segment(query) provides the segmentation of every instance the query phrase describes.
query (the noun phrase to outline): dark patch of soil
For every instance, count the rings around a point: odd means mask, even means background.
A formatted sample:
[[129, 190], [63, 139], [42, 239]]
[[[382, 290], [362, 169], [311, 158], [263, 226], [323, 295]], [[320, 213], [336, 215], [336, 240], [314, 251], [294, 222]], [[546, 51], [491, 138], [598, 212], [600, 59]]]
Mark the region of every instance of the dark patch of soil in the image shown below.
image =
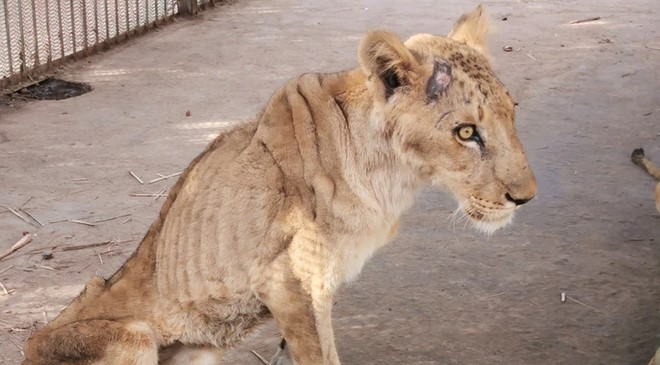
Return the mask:
[[24, 88], [16, 92], [20, 97], [29, 99], [40, 100], [60, 100], [78, 96], [91, 91], [92, 89], [90, 85], [84, 83], [67, 81], [55, 78], [49, 78], [42, 81]]

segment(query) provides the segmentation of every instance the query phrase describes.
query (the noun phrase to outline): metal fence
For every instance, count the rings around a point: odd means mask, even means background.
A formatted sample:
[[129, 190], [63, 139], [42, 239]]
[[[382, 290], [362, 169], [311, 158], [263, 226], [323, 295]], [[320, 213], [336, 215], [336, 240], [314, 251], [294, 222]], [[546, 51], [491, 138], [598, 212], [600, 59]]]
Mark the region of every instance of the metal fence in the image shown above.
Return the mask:
[[69, 59], [87, 55], [112, 44], [130, 37], [169, 19], [180, 13], [196, 13], [197, 9], [206, 5], [213, 5], [213, 0], [0, 0], [2, 8], [0, 12], [0, 88], [5, 88], [33, 78]]

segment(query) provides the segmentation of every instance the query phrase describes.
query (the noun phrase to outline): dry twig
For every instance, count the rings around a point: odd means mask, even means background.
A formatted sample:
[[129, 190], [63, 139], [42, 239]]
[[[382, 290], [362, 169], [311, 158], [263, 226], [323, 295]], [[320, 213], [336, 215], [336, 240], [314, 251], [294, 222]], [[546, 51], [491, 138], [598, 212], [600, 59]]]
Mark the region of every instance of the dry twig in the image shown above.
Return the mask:
[[9, 329], [9, 332], [29, 332], [30, 330], [22, 328], [13, 327]]
[[250, 350], [250, 352], [258, 358], [262, 363], [266, 365], [270, 365], [270, 362], [265, 359], [259, 354], [255, 351], [254, 350]]
[[143, 185], [144, 184], [143, 180], [142, 180], [135, 174], [131, 171], [129, 171], [129, 174], [134, 178], [141, 184]]
[[33, 198], [33, 196], [31, 196], [19, 207], [22, 208], [30, 202]]
[[593, 17], [581, 19], [571, 21], [569, 24], [578, 24], [583, 23], [596, 21], [601, 19], [600, 15], [595, 17]]
[[89, 244], [80, 245], [63, 247], [61, 251], [70, 251], [86, 249], [91, 248], [98, 247], [110, 244], [114, 241], [104, 241], [106, 242], [101, 242]]
[[18, 208], [17, 210], [22, 213], [26, 215], [37, 223], [42, 227], [46, 227], [45, 226], [44, 224], [29, 213], [23, 209], [22, 208]]
[[96, 224], [80, 220], [74, 219], [70, 219], [66, 221], [70, 222], [85, 225], [94, 227]]
[[601, 313], [605, 313], [599, 309], [584, 303], [578, 300], [567, 295], [566, 294], [566, 299], [570, 300], [578, 304], [591, 309], [595, 311]]
[[37, 267], [48, 270], [52, 271], [56, 271], [56, 269], [54, 269], [54, 268], [42, 265], [34, 265]]
[[22, 214], [19, 210], [20, 209], [15, 209], [11, 207], [7, 206], [1, 206], [8, 210], [17, 217], [29, 224], [35, 226], [33, 222], [31, 222], [29, 218]]
[[10, 255], [24, 246], [31, 242], [35, 235], [27, 233], [29, 234], [25, 234], [22, 238], [9, 248], [6, 252], [1, 255], [0, 256], [0, 261], [4, 259]]
[[22, 356], [24, 356], [24, 352], [21, 346], [13, 340], [8, 336], [7, 339], [19, 349]]
[[0, 284], [0, 288], [3, 290], [4, 294], [4, 295], [8, 295], [10, 294], [8, 290], [6, 288], [2, 283], [1, 281]]
[[132, 214], [125, 214], [123, 215], [117, 216], [100, 220], [94, 221], [92, 222], [95, 224], [109, 221], [121, 218], [130, 216]]
[[169, 175], [165, 175], [157, 174], [161, 177], [152, 180], [147, 183], [150, 184], [167, 179], [173, 177], [178, 176], [182, 174], [182, 172], [180, 172], [173, 174]]
[[107, 241], [89, 244], [80, 245], [72, 246], [62, 247], [61, 251], [70, 251], [79, 250], [97, 247], [104, 246], [110, 244], [117, 244], [131, 242], [135, 240], [130, 240], [114, 241], [110, 240], [112, 241]]
[[163, 194], [167, 191], [167, 187], [163, 188], [160, 192], [158, 192], [154, 198], [154, 200], [158, 200], [157, 199], [164, 196]]

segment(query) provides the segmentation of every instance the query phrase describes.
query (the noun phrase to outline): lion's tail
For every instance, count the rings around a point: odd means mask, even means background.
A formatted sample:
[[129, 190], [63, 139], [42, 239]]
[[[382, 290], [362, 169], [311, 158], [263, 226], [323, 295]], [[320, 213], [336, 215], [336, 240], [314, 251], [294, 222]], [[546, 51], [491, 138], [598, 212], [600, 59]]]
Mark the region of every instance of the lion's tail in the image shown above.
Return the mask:
[[647, 158], [646, 159], [644, 151], [641, 147], [633, 151], [631, 157], [632, 162], [639, 166], [645, 171], [655, 178], [660, 181], [660, 168], [654, 163]]

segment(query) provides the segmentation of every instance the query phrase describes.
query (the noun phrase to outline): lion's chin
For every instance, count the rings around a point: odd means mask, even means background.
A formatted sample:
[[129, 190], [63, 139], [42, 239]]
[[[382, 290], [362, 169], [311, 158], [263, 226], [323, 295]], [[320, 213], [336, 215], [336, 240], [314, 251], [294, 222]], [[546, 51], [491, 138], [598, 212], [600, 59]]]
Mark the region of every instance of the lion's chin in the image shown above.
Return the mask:
[[480, 232], [490, 236], [498, 230], [508, 225], [512, 222], [514, 214], [511, 213], [497, 219], [488, 220], [484, 219], [476, 219], [470, 216], [470, 221], [473, 227]]
[[508, 225], [513, 221], [514, 213], [514, 209], [497, 212], [485, 212], [472, 208], [466, 209], [464, 205], [458, 208], [468, 217], [471, 224], [474, 228], [480, 232], [490, 236], [498, 230]]

